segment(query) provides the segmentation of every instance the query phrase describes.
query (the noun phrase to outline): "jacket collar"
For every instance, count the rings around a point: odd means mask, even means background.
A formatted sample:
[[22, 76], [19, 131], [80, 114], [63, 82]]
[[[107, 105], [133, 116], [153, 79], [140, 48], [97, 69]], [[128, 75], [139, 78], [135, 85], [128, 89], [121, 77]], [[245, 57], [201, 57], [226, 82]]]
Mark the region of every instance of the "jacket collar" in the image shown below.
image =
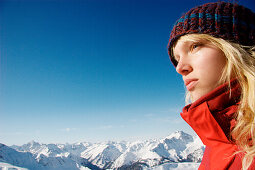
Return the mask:
[[183, 108], [183, 112], [187, 112], [190, 110], [200, 106], [202, 103], [207, 102], [209, 109], [212, 112], [219, 111], [225, 109], [225, 108], [238, 103], [240, 100], [241, 91], [240, 90], [240, 86], [237, 80], [238, 79], [232, 79], [230, 82], [230, 87], [229, 89], [229, 84], [228, 82], [221, 85], [216, 88], [207, 94], [203, 96], [197, 100], [195, 102], [188, 105]]
[[232, 142], [228, 139], [231, 139], [230, 134], [231, 129], [235, 126], [235, 121], [234, 117], [239, 105], [241, 91], [240, 90], [240, 85], [236, 79], [232, 79], [230, 82], [230, 90], [229, 88], [229, 84], [225, 83], [216, 88], [210, 92], [193, 103], [188, 105], [183, 108], [183, 112], [181, 114], [182, 118], [189, 124], [198, 135], [204, 144], [210, 146], [214, 145], [219, 142], [227, 143]]

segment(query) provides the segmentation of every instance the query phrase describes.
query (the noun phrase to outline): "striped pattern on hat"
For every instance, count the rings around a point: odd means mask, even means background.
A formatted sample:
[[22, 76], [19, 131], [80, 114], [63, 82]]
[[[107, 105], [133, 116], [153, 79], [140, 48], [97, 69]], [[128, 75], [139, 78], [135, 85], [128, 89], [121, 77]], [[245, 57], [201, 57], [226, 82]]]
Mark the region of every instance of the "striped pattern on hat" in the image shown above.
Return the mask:
[[171, 60], [175, 67], [177, 63], [172, 54], [171, 49], [175, 41], [181, 36], [186, 34], [195, 33], [208, 34], [218, 38], [221, 38], [244, 45], [250, 46], [255, 45], [255, 14], [251, 10], [240, 5], [226, 2], [217, 2], [213, 3], [207, 3], [203, 5], [193, 8], [186, 13], [175, 23], [170, 35], [168, 46], [168, 52]]

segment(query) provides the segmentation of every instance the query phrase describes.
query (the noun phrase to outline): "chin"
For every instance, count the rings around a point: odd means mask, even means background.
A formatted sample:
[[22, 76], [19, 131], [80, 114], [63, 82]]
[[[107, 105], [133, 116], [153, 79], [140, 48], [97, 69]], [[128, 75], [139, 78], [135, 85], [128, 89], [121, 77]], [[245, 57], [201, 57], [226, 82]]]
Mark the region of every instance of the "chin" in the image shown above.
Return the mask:
[[206, 94], [202, 93], [204, 94], [190, 93], [192, 103], [193, 102], [194, 102]]

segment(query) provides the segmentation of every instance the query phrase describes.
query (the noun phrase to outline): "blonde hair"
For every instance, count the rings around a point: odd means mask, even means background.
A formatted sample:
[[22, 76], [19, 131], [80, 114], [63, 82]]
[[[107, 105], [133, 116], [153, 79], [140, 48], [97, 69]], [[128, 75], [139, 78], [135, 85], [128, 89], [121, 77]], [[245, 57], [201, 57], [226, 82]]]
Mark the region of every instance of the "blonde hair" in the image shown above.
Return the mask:
[[[252, 162], [255, 156], [255, 46], [243, 46], [239, 44], [231, 42], [225, 40], [220, 38], [216, 38], [206, 34], [188, 34], [179, 38], [184, 41], [200, 41], [204, 40], [209, 42], [213, 44], [221, 50], [224, 54], [226, 58], [226, 64], [223, 70], [222, 75], [219, 80], [219, 85], [228, 82], [230, 89], [230, 82], [231, 78], [235, 77], [239, 83], [241, 88], [240, 104], [238, 110], [236, 114], [236, 125], [230, 133], [234, 141], [240, 149], [240, 152], [244, 152], [244, 156], [242, 162], [242, 169], [248, 169]], [[186, 102], [192, 101], [192, 96], [186, 91]]]

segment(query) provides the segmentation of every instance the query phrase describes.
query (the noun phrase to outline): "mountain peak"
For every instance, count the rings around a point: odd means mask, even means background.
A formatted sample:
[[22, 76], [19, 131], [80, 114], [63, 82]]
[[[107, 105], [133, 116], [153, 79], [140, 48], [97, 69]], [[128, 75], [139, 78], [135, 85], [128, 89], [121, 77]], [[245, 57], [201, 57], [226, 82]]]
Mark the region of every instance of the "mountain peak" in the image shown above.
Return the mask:
[[35, 141], [36, 140], [31, 140], [33, 141], [28, 142], [28, 144], [33, 145], [40, 145], [40, 143]]
[[192, 136], [182, 131], [177, 131], [173, 133], [166, 137], [166, 139], [172, 139], [173, 138], [180, 139], [184, 137], [192, 137]]

